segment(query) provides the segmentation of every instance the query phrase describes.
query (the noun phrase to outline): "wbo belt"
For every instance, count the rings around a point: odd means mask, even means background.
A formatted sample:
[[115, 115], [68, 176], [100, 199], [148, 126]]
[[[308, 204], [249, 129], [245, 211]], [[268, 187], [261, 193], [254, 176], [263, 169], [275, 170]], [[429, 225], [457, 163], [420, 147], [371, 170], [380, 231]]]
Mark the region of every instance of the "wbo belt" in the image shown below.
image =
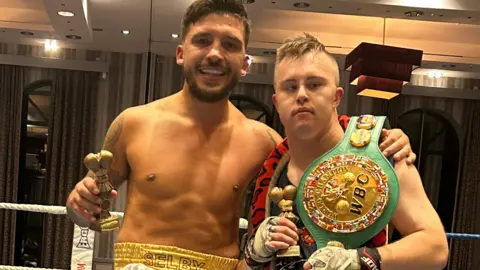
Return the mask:
[[332, 149], [314, 161], [306, 170], [301, 178], [295, 200], [297, 205], [300, 218], [316, 242], [318, 248], [326, 247], [329, 241], [338, 241], [347, 249], [357, 248], [380, 232], [389, 223], [398, 204], [399, 192], [399, 184], [397, 176], [392, 165], [381, 152], [378, 145], [382, 128], [389, 128], [388, 119], [383, 116], [365, 115], [351, 118], [343, 139]]

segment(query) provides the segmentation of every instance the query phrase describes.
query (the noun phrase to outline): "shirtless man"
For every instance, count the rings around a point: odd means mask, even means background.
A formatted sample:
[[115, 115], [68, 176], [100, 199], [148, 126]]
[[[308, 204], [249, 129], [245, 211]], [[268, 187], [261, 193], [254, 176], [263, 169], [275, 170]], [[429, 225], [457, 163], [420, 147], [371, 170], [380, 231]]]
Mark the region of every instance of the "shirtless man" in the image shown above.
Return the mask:
[[[250, 31], [250, 26], [245, 9], [239, 1], [201, 0], [194, 2], [187, 10], [183, 20], [182, 43], [176, 50], [177, 63], [183, 67], [185, 78], [184, 88], [176, 94], [148, 104], [127, 109], [114, 120], [107, 133], [103, 148], [113, 153], [114, 159], [108, 172], [115, 188], [126, 180], [128, 184], [128, 199], [122, 226], [118, 235], [118, 242], [115, 246], [115, 269], [122, 268], [129, 264], [143, 264], [152, 268], [162, 269], [167, 267], [165, 260], [167, 253], [171, 264], [188, 269], [188, 267], [202, 266], [206, 269], [235, 269], [239, 255], [238, 232], [242, 201], [246, 187], [259, 171], [265, 159], [281, 138], [275, 131], [260, 122], [248, 119], [228, 101], [229, 94], [249, 65], [245, 53]], [[77, 225], [86, 226], [95, 220], [91, 214], [100, 212], [98, 192], [90, 173], [77, 184], [67, 200], [68, 215]], [[411, 153], [408, 138], [400, 130], [391, 130], [387, 143], [389, 155], [395, 153], [401, 158], [409, 156], [414, 161], [415, 155]]]
[[[338, 125], [336, 109], [343, 95], [343, 89], [339, 87], [339, 69], [336, 62], [317, 39], [309, 35], [285, 42], [278, 50], [274, 80], [275, 92], [273, 99], [285, 129], [288, 140], [281, 143], [266, 162], [264, 173], [257, 181], [255, 190], [256, 200], [252, 207], [250, 236], [245, 251], [247, 264], [254, 269], [271, 269], [362, 270], [366, 269], [399, 270], [431, 270], [444, 268], [448, 258], [448, 246], [445, 232], [441, 221], [425, 193], [421, 179], [415, 167], [402, 160], [396, 162], [394, 166], [399, 182], [399, 202], [390, 222], [405, 237], [400, 240], [386, 245], [386, 231], [381, 232], [358, 249], [346, 249], [328, 246], [318, 250], [313, 239], [301, 220], [295, 223], [283, 217], [279, 217], [280, 211], [276, 205], [267, 200], [269, 192], [275, 187], [283, 188], [289, 185], [298, 186], [303, 173], [312, 162], [335, 147], [343, 139], [345, 126]], [[301, 258], [292, 261], [284, 258], [276, 258], [275, 253], [298, 243], [301, 249]], [[294, 214], [298, 215], [298, 208], [294, 205]]]

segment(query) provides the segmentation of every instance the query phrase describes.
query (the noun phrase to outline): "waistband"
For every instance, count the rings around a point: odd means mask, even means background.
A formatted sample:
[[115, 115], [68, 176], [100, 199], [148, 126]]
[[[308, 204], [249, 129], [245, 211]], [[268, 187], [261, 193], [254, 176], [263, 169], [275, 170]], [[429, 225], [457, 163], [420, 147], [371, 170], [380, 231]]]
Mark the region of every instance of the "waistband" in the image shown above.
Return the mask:
[[180, 269], [195, 270], [199, 269], [208, 270], [218, 270], [222, 269], [229, 270], [234, 270], [238, 264], [238, 260], [207, 254], [192, 251], [172, 246], [132, 243], [116, 243], [114, 249], [114, 266], [115, 270], [119, 270], [130, 264], [142, 264], [150, 268], [158, 270], [169, 270]]

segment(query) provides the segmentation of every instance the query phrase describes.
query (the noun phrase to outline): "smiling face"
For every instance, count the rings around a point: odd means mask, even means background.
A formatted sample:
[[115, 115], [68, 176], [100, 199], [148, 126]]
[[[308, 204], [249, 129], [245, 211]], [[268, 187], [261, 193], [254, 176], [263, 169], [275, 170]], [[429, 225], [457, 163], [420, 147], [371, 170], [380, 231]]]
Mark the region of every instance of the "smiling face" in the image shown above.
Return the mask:
[[189, 29], [184, 38], [183, 44], [177, 47], [177, 64], [183, 66], [184, 76], [190, 92], [196, 99], [205, 102], [215, 102], [226, 99], [237, 83], [241, 75], [245, 75], [248, 65], [247, 59], [245, 53], [245, 39], [244, 26], [242, 21], [236, 17], [228, 14], [211, 13], [190, 25]]
[[288, 136], [294, 136], [300, 139], [306, 139], [317, 138], [322, 135], [331, 122], [336, 120], [337, 117], [336, 110], [343, 94], [343, 89], [338, 87], [338, 69], [335, 59], [323, 52], [314, 50], [297, 57], [287, 56], [277, 63], [275, 74], [275, 93], [273, 97], [274, 106], [275, 105]]

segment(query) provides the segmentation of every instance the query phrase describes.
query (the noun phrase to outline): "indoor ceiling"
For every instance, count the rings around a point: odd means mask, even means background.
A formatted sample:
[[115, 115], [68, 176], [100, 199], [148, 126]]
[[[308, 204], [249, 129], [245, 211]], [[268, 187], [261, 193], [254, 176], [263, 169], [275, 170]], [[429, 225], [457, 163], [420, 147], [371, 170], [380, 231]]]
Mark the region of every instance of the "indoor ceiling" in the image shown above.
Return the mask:
[[[272, 56], [268, 55], [286, 38], [308, 31], [319, 37], [332, 53], [339, 55], [345, 55], [362, 42], [369, 42], [424, 50], [424, 60], [427, 68], [442, 68], [457, 71], [480, 72], [480, 0], [304, 0], [300, 2], [296, 0], [244, 0], [248, 10], [254, 26], [249, 44], [248, 53], [254, 56], [254, 62], [272, 62]], [[47, 39], [57, 40], [58, 47], [65, 47], [136, 53], [151, 51], [163, 55], [174, 55], [179, 39], [171, 36], [180, 32], [180, 21], [185, 10], [194, 0], [67, 0], [0, 0], [0, 42], [44, 45]], [[68, 11], [75, 14], [71, 17], [64, 17], [57, 14], [61, 11]], [[126, 29], [129, 33], [123, 34]]]

